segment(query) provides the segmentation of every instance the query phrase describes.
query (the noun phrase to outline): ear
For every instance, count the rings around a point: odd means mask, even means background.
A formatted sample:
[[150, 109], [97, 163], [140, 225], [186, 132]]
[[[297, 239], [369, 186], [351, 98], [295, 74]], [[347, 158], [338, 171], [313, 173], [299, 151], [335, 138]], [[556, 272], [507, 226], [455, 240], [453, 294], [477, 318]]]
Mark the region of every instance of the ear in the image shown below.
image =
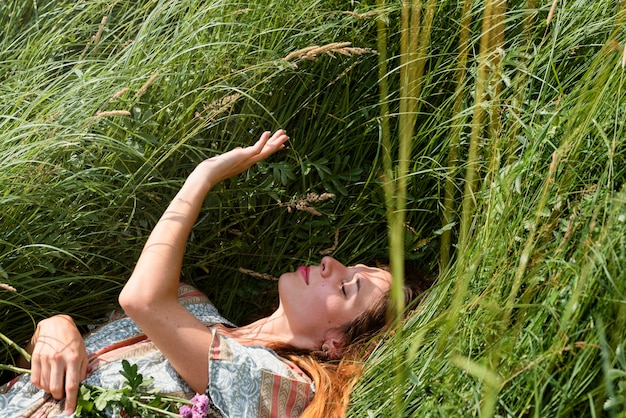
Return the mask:
[[345, 343], [345, 336], [344, 331], [338, 328], [332, 328], [325, 333], [323, 345], [328, 345], [328, 356], [332, 359], [338, 359], [342, 356]]

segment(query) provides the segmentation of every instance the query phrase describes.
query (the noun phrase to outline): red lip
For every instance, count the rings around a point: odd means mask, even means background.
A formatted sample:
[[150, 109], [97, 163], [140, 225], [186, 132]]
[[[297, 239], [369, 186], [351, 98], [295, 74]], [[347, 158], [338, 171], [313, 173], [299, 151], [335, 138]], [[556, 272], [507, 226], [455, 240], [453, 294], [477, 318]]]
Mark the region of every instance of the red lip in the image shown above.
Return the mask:
[[309, 283], [309, 268], [307, 267], [302, 266], [298, 268], [299, 273], [301, 274], [308, 287]]

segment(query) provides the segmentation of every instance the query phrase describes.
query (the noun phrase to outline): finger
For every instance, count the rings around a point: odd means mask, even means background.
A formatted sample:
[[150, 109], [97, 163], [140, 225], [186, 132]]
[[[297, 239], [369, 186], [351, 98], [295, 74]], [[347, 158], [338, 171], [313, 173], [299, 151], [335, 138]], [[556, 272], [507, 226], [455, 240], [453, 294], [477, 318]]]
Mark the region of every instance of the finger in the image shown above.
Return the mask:
[[275, 132], [272, 135], [266, 142], [263, 151], [271, 150], [272, 152], [282, 147], [282, 145], [288, 138], [285, 131], [280, 129]]
[[270, 131], [265, 131], [251, 149], [252, 153], [248, 158], [249, 158], [248, 166], [259, 162], [283, 147], [284, 142], [288, 139], [285, 134], [283, 129], [277, 131], [272, 135]]
[[260, 137], [258, 141], [253, 146], [255, 153], [260, 153], [264, 148], [267, 143], [270, 139], [271, 132], [269, 131], [265, 131]]
[[40, 356], [40, 365], [39, 386], [37, 386], [46, 392], [49, 392], [50, 384], [50, 364], [48, 360]]
[[266, 157], [281, 149], [285, 148], [285, 142], [289, 140], [289, 138], [282, 129], [275, 133], [269, 141], [266, 146], [264, 150], [265, 156]]
[[64, 364], [58, 364], [58, 362], [53, 362], [51, 366], [50, 372], [49, 391], [54, 398], [58, 400], [63, 399], [65, 394], [64, 392], [65, 368]]
[[[89, 360], [88, 357], [84, 357], [81, 363], [80, 376], [80, 380], [81, 382], [86, 379], [88, 371], [89, 364]], [[86, 356], [86, 352], [85, 350], [85, 354]]]
[[67, 373], [65, 379], [65, 415], [70, 415], [76, 410], [77, 400], [80, 383], [83, 379], [83, 366], [84, 362], [79, 365], [72, 367], [68, 368]]
[[272, 139], [273, 140], [281, 136], [286, 135], [286, 131], [284, 129], [280, 129], [273, 133], [271, 140]]
[[284, 131], [281, 130], [281, 133], [273, 138], [272, 139], [273, 145], [279, 149], [281, 149], [284, 147], [284, 143], [289, 140], [289, 138]]
[[30, 375], [31, 383], [38, 388], [42, 389], [41, 380], [41, 366], [39, 356], [33, 353], [31, 360], [31, 370]]

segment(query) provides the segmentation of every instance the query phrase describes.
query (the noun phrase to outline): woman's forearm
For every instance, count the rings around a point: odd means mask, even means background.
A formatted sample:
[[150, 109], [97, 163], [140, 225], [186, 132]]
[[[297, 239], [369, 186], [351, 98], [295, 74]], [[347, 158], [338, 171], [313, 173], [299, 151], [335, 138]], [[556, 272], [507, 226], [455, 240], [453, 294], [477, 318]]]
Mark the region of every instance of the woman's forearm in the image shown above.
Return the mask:
[[[288, 138], [283, 130], [278, 130], [272, 136], [270, 132], [265, 132], [254, 145], [243, 148], [237, 148], [204, 161], [197, 166], [167, 209], [151, 233], [131, 277], [120, 294], [119, 302], [127, 312], [136, 308], [146, 312], [149, 317], [156, 312], [156, 307], [162, 307], [163, 303], [177, 303], [177, 288], [186, 244], [188, 237], [201, 209], [205, 196], [214, 185], [223, 180], [239, 174], [283, 147]], [[161, 311], [167, 312], [168, 308]]]
[[168, 207], [154, 228], [147, 241], [131, 276], [120, 295], [120, 304], [125, 308], [138, 304], [145, 306], [152, 304], [160, 304], [166, 301], [176, 301], [179, 278], [187, 240], [200, 212], [204, 198], [214, 183], [211, 179], [210, 168], [203, 163], [199, 165], [189, 177]]

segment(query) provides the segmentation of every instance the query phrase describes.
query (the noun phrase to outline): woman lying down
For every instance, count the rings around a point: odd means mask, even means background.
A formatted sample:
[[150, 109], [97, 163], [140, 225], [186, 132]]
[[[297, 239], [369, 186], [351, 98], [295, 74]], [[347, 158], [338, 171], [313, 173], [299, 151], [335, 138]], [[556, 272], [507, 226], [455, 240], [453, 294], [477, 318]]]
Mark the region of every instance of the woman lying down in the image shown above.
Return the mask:
[[[152, 385], [161, 392], [189, 399], [196, 394], [203, 394], [200, 411], [181, 410], [182, 416], [253, 417], [339, 417], [344, 415], [352, 386], [360, 370], [359, 364], [364, 358], [366, 344], [385, 330], [391, 275], [384, 269], [362, 265], [346, 266], [331, 257], [324, 257], [317, 266], [303, 266], [281, 275], [278, 282], [279, 306], [273, 314], [238, 328], [222, 317], [203, 294], [179, 281], [185, 246], [206, 195], [218, 182], [239, 174], [282, 148], [288, 139], [283, 129], [272, 134], [266, 131], [253, 146], [235, 149], [201, 162], [189, 176], [151, 233], [130, 278], [119, 295], [119, 302], [126, 315], [109, 323], [84, 339], [70, 316], [58, 315], [41, 321], [27, 349], [32, 355], [29, 373], [18, 377], [0, 389], [0, 417], [52, 417], [74, 414], [80, 383], [108, 388], [120, 388], [126, 379], [120, 374], [123, 359], [137, 365], [139, 374], [154, 379]], [[408, 303], [418, 294], [407, 287], [404, 292]], [[116, 416], [120, 412], [109, 409], [109, 416]]]

